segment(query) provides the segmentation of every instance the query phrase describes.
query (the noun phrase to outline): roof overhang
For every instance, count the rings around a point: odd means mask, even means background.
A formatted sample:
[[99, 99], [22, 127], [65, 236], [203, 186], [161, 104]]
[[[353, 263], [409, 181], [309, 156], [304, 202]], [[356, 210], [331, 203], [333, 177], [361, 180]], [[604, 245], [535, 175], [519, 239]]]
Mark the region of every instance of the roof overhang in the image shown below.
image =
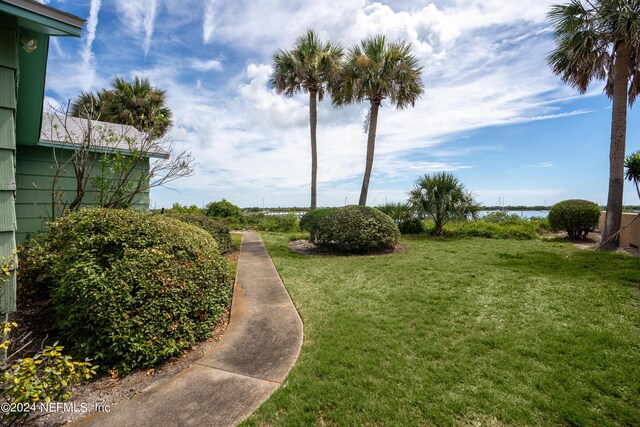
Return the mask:
[[85, 21], [81, 18], [31, 0], [0, 0], [0, 11], [17, 17], [19, 27], [23, 28], [51, 36], [71, 36], [80, 37]]

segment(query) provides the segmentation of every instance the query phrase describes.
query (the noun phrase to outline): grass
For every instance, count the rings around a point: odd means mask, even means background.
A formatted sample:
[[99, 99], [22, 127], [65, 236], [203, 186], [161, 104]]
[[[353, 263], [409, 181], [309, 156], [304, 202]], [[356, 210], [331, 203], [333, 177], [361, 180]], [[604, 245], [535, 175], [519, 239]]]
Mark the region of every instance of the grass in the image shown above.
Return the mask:
[[305, 339], [301, 354], [287, 381], [244, 425], [613, 425], [634, 425], [640, 418], [640, 259], [619, 254], [578, 250], [570, 244], [554, 242], [472, 239], [402, 239], [408, 253], [383, 256], [335, 257], [312, 257], [295, 254], [287, 249], [287, 235], [263, 234], [263, 239], [304, 321]]

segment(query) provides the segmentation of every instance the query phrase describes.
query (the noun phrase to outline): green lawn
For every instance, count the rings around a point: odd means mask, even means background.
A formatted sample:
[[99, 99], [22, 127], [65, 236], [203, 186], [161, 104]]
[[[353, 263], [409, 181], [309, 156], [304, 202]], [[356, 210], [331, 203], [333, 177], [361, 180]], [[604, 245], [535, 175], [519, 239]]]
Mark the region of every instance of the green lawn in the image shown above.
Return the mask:
[[403, 239], [408, 253], [383, 256], [338, 257], [312, 257], [293, 254], [287, 247], [287, 235], [261, 234], [303, 320], [305, 339], [302, 352], [286, 383], [244, 424], [255, 425], [628, 425], [640, 424], [640, 259], [619, 254], [578, 250], [568, 243], [480, 239]]

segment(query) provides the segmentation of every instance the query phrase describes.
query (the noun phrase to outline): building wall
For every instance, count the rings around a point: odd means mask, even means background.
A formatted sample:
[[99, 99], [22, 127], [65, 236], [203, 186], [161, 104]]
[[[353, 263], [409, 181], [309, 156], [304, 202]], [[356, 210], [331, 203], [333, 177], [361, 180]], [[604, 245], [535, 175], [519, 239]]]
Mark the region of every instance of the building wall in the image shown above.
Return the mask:
[[[11, 257], [16, 244], [15, 240], [16, 220], [14, 205], [15, 205], [15, 154], [16, 148], [15, 117], [17, 97], [16, 92], [16, 80], [18, 64], [16, 39], [17, 35], [17, 27], [14, 20], [10, 17], [0, 14], [0, 257]], [[0, 298], [0, 313], [6, 313], [15, 310], [15, 272], [7, 283], [2, 286]]]
[[[631, 246], [640, 247], [640, 218], [637, 219], [627, 227], [620, 232], [620, 247], [627, 248]], [[621, 225], [624, 227], [638, 215], [638, 213], [623, 213]], [[604, 231], [606, 212], [602, 211], [599, 221], [599, 229]]]
[[[56, 166], [54, 158], [54, 149], [50, 147], [27, 146], [19, 145], [17, 150], [16, 169], [16, 182], [17, 186], [16, 199], [17, 233], [16, 237], [18, 243], [23, 243], [29, 235], [41, 230], [46, 221], [50, 220], [52, 211], [55, 205], [58, 216], [62, 210], [63, 205], [71, 202], [75, 198], [76, 180], [72, 165], [68, 162], [73, 151], [62, 149], [55, 149], [55, 158], [60, 166]], [[99, 192], [90, 184], [84, 197], [82, 206], [97, 206], [99, 202]], [[134, 202], [133, 209], [145, 210], [149, 209], [149, 192], [145, 191]], [[136, 173], [146, 173], [149, 166], [148, 160], [136, 168]], [[96, 163], [93, 169], [92, 177], [100, 176], [100, 166]], [[60, 170], [58, 181], [54, 191], [53, 186], [56, 170]]]

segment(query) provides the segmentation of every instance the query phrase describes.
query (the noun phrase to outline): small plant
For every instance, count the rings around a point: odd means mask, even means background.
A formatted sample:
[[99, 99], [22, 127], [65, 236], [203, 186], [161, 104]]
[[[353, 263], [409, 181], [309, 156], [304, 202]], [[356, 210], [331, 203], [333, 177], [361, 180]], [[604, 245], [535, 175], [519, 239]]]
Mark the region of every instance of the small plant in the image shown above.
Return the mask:
[[565, 230], [571, 239], [585, 239], [590, 232], [597, 227], [601, 212], [599, 207], [596, 203], [584, 200], [573, 199], [560, 202], [551, 207], [549, 214], [549, 223], [554, 230]]
[[333, 209], [315, 223], [311, 225], [310, 230], [314, 236], [314, 243], [319, 246], [347, 253], [369, 253], [392, 249], [396, 246], [399, 236], [399, 230], [391, 218], [377, 209], [363, 206], [347, 206]]

